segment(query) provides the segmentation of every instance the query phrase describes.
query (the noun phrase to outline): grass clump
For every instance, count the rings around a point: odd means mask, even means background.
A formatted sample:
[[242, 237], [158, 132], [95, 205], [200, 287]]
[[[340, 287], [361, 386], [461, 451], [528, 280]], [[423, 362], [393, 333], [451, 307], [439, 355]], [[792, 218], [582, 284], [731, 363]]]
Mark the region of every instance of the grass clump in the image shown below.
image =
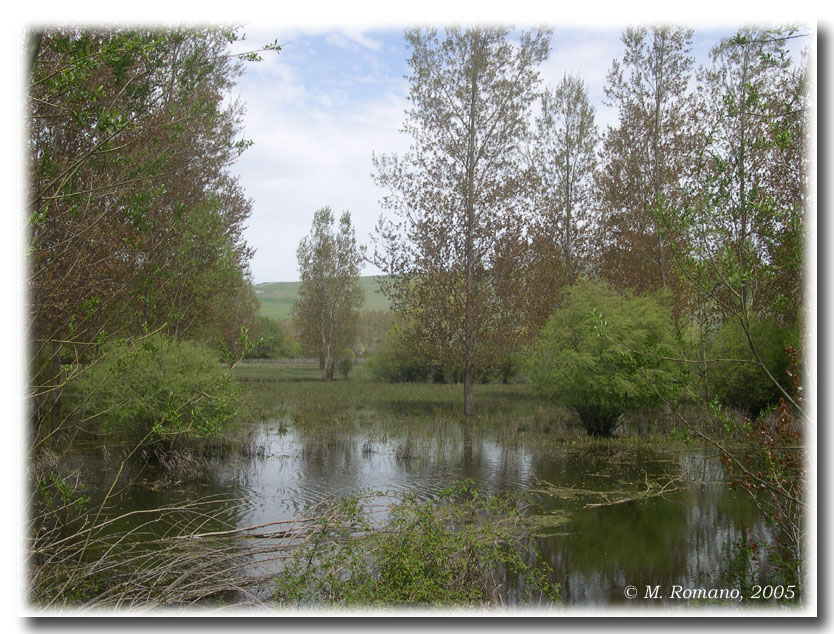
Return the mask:
[[552, 569], [531, 564], [532, 543], [514, 497], [501, 495], [486, 497], [479, 493], [470, 479], [441, 491], [435, 500], [420, 501], [413, 495], [406, 495], [390, 509], [387, 520], [377, 525], [363, 513], [357, 498], [343, 498], [337, 521], [323, 523], [315, 537], [298, 551], [276, 582], [275, 598], [280, 604], [297, 605], [318, 604], [352, 606], [470, 606], [502, 604], [502, 586], [497, 577], [498, 572], [517, 575], [530, 601], [556, 602], [559, 597], [559, 585], [551, 581]]

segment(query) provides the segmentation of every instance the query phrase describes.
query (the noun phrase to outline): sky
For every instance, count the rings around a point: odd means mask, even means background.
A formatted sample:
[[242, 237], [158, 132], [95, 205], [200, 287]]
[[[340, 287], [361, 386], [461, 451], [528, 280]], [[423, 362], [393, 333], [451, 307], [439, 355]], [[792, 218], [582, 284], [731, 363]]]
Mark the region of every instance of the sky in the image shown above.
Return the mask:
[[[372, 233], [383, 210], [378, 202], [383, 193], [372, 180], [372, 154], [406, 152], [410, 138], [400, 132], [407, 106], [409, 52], [403, 38], [403, 27], [321, 26], [312, 25], [287, 29], [251, 22], [242, 29], [247, 38], [236, 50], [252, 50], [277, 39], [281, 53], [265, 52], [262, 62], [248, 63], [233, 95], [245, 105], [244, 136], [254, 143], [232, 168], [254, 205], [244, 238], [256, 250], [250, 265], [254, 283], [298, 280], [296, 247], [309, 230], [315, 210], [328, 205], [337, 215], [350, 210], [358, 241], [372, 249]], [[622, 57], [621, 25], [575, 26], [553, 29], [550, 58], [539, 68], [543, 86], [555, 87], [566, 73], [578, 74], [586, 84], [600, 130], [616, 123], [616, 110], [603, 105], [605, 81], [613, 60]], [[722, 37], [734, 32], [735, 25], [696, 27], [692, 52], [698, 65], [707, 62], [709, 51]], [[380, 274], [380, 270], [366, 263], [363, 275]]]

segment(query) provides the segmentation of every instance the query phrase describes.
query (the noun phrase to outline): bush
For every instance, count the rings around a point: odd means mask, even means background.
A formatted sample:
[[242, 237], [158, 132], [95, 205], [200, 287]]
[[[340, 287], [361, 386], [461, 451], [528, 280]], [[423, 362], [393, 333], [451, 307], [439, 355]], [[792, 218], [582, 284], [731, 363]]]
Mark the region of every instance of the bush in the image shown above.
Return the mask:
[[396, 327], [389, 330], [368, 363], [369, 370], [374, 377], [380, 381], [392, 383], [403, 382], [416, 382], [425, 381], [435, 373], [436, 368], [422, 355], [417, 351], [411, 348], [403, 339], [399, 331]]
[[[409, 344], [401, 327], [394, 327], [388, 332], [371, 357], [368, 364], [371, 374], [378, 380], [389, 383], [410, 382], [459, 383], [463, 381], [464, 370], [463, 365], [442, 365], [429, 359], [425, 354]], [[492, 368], [475, 368], [474, 377], [477, 382], [487, 384], [496, 376], [506, 384], [515, 376], [519, 368], [517, 357], [508, 353], [499, 357]]]
[[501, 586], [493, 573], [503, 571], [520, 578], [530, 600], [558, 601], [559, 586], [551, 581], [552, 569], [545, 565], [539, 568], [527, 563], [535, 546], [525, 529], [515, 497], [498, 495], [490, 498], [479, 494], [471, 481], [463, 481], [440, 492], [437, 499], [421, 502], [413, 495], [407, 495], [391, 509], [387, 521], [379, 527], [363, 514], [357, 498], [341, 500], [337, 513], [331, 514], [308, 543], [298, 551], [276, 582], [275, 599], [284, 604], [397, 605], [471, 606], [500, 602]]
[[519, 355], [515, 354], [504, 354], [499, 357], [496, 366], [496, 372], [502, 383], [507, 384], [513, 379], [514, 379], [521, 369], [521, 359]]
[[603, 283], [583, 281], [567, 289], [563, 306], [551, 316], [528, 355], [526, 367], [535, 391], [539, 394], [576, 411], [589, 435], [610, 436], [616, 428], [622, 414], [639, 409], [651, 409], [663, 403], [660, 395], [670, 395], [679, 379], [679, 371], [674, 364], [658, 357], [673, 355], [674, 345], [673, 325], [669, 309], [654, 297], [622, 297]]
[[[706, 381], [710, 393], [718, 398], [724, 406], [742, 409], [752, 416], [758, 415], [761, 411], [776, 405], [783, 394], [759, 365], [743, 362], [716, 362], [708, 365]], [[784, 330], [771, 320], [754, 318], [750, 322], [750, 335], [757, 352], [770, 373], [785, 389], [790, 389], [787, 373], [789, 361], [784, 348], [796, 345], [797, 338], [795, 330]], [[708, 348], [708, 356], [712, 359], [736, 359], [750, 361], [755, 359], [745, 332], [737, 319], [731, 319], [718, 332]]]
[[278, 322], [264, 316], [258, 316], [257, 321], [257, 330], [255, 334], [258, 343], [247, 353], [246, 358], [263, 359], [294, 358], [299, 354], [298, 345]]
[[349, 373], [354, 366], [355, 355], [351, 349], [345, 349], [339, 359], [337, 366], [339, 373], [344, 377], [342, 378], [347, 379]]
[[172, 445], [177, 439], [191, 437], [210, 437], [229, 425], [236, 417], [241, 407], [241, 389], [219, 362], [215, 353], [194, 343], [155, 334], [140, 340], [122, 341], [104, 347], [99, 358], [94, 360], [70, 389], [71, 399], [76, 403], [83, 418], [95, 420], [100, 431], [127, 435], [146, 442]]

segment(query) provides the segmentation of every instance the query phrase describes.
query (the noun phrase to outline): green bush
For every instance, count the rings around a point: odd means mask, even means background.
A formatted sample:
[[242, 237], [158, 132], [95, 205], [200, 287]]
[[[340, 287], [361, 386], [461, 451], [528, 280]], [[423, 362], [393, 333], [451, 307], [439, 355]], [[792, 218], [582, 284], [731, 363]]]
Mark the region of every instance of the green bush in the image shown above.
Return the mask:
[[[749, 362], [755, 359], [743, 327], [737, 319], [731, 319], [718, 332], [710, 344], [707, 353], [710, 359], [744, 360], [748, 362], [720, 362], [710, 363], [707, 369], [706, 382], [711, 394], [719, 399], [724, 406], [739, 408], [754, 416], [764, 410], [777, 404], [782, 394], [778, 387], [767, 375], [760, 365]], [[797, 344], [796, 330], [784, 330], [771, 320], [754, 318], [750, 320], [750, 336], [758, 354], [772, 376], [786, 389], [790, 388], [787, 373], [789, 360], [784, 347]]]
[[505, 354], [500, 356], [496, 364], [496, 373], [502, 384], [507, 384], [513, 379], [514, 379], [521, 369], [521, 357], [517, 354]]
[[[377, 380], [390, 383], [411, 382], [461, 383], [463, 379], [464, 369], [462, 364], [444, 366], [431, 360], [423, 353], [408, 343], [401, 327], [393, 327], [388, 332], [376, 349], [369, 361], [368, 366], [370, 372]], [[518, 372], [519, 364], [516, 355], [504, 354], [497, 359], [494, 367], [485, 369], [477, 368], [474, 373], [474, 377], [477, 382], [485, 384], [497, 377], [504, 383], [508, 383]]]
[[441, 491], [436, 499], [422, 502], [413, 495], [406, 495], [391, 508], [385, 524], [376, 525], [364, 514], [356, 497], [342, 500], [334, 513], [329, 514], [316, 532], [295, 555], [276, 582], [275, 599], [284, 604], [471, 606], [499, 602], [501, 587], [493, 573], [507, 572], [520, 578], [529, 600], [558, 601], [560, 587], [551, 580], [553, 572], [545, 563], [538, 567], [527, 562], [535, 551], [514, 497], [505, 495], [487, 497], [480, 494], [469, 479]]
[[191, 342], [173, 339], [167, 336], [155, 335], [143, 339], [117, 342], [103, 347], [100, 356], [89, 365], [78, 380], [71, 385], [70, 398], [78, 408], [83, 420], [94, 421], [99, 432], [123, 434], [148, 443], [165, 443], [172, 445], [177, 439], [192, 437], [210, 437], [229, 425], [236, 417], [242, 405], [241, 388], [217, 359], [216, 353]]
[[368, 362], [369, 371], [378, 380], [389, 383], [410, 382], [420, 382], [425, 381], [434, 374], [436, 369], [425, 357], [415, 350], [404, 341], [399, 330], [395, 327], [389, 330]]
[[622, 297], [603, 283], [583, 281], [567, 289], [563, 306], [551, 316], [528, 355], [526, 367], [535, 392], [576, 411], [589, 435], [610, 436], [616, 428], [622, 414], [639, 409], [650, 409], [662, 404], [661, 396], [670, 395], [680, 378], [679, 369], [671, 362], [662, 360], [660, 356], [673, 356], [675, 347], [673, 324], [669, 308], [654, 297]]
[[259, 316], [257, 320], [256, 345], [247, 353], [246, 358], [263, 359], [293, 358], [299, 356], [299, 345], [285, 330], [278, 322], [265, 316]]
[[344, 379], [347, 379], [350, 372], [354, 366], [354, 362], [355, 356], [353, 351], [349, 349], [345, 349], [339, 359], [337, 366], [338, 371], [342, 375]]

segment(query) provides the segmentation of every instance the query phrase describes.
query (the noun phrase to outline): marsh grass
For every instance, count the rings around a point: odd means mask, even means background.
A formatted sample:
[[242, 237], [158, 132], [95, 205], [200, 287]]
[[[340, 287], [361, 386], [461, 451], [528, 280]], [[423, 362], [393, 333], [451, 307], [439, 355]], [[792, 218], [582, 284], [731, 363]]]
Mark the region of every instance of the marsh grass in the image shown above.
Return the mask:
[[321, 439], [349, 436], [359, 443], [364, 457], [378, 451], [388, 438], [399, 439], [394, 451], [403, 460], [419, 456], [421, 441], [442, 439], [449, 434], [467, 433], [476, 438], [487, 437], [510, 448], [531, 442], [558, 451], [565, 449], [587, 453], [591, 461], [613, 461], [622, 465], [632, 460], [636, 464], [657, 452], [682, 451], [690, 447], [691, 440], [682, 433], [676, 435], [672, 424], [639, 418], [643, 415], [637, 412], [629, 417], [620, 436], [606, 439], [589, 437], [575, 413], [535, 395], [530, 385], [524, 382], [475, 384], [475, 415], [467, 419], [463, 414], [463, 391], [461, 385], [428, 383], [382, 383], [375, 380], [365, 365], [358, 365], [348, 378], [325, 383], [321, 381], [317, 361], [290, 360], [292, 362], [242, 363], [234, 369], [235, 376], [247, 389], [262, 419], [276, 419]]
[[[317, 363], [297, 363], [241, 364], [235, 369], [235, 376], [249, 391], [263, 417], [276, 417], [288, 413], [296, 425], [304, 427], [328, 427], [337, 422], [363, 427], [369, 426], [371, 418], [383, 416], [390, 420], [440, 420], [464, 422], [462, 385], [426, 383], [383, 383], [374, 381], [366, 366], [357, 366], [348, 378], [325, 383], [320, 380]], [[520, 431], [535, 430], [553, 431], [573, 429], [573, 415], [562, 408], [532, 395], [528, 385], [521, 383], [505, 384], [475, 384], [475, 413], [470, 422], [479, 426], [509, 426]]]

